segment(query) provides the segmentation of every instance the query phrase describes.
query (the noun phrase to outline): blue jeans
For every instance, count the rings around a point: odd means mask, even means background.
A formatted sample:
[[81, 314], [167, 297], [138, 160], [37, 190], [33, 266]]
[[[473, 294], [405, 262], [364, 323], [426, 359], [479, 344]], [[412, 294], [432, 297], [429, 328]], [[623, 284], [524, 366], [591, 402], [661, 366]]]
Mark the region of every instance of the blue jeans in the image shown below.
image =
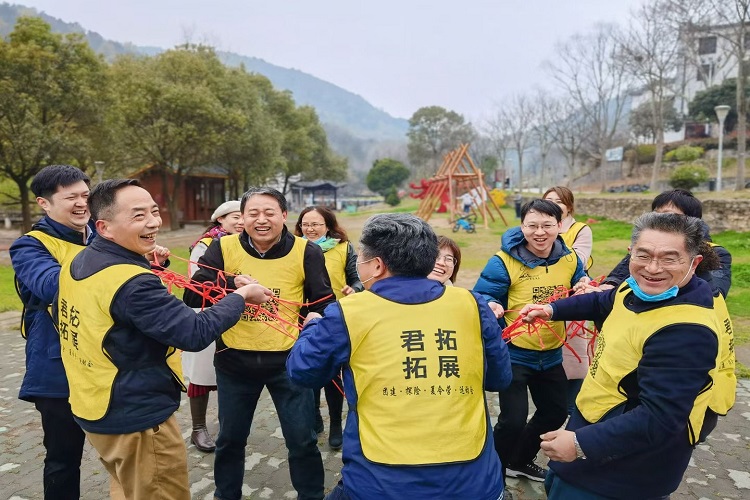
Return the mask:
[[291, 480], [300, 500], [319, 500], [324, 498], [324, 471], [321, 457], [317, 444], [317, 436], [314, 430], [314, 419], [315, 409], [313, 391], [293, 384], [283, 369], [260, 376], [250, 376], [239, 379], [217, 369], [218, 403], [220, 429], [216, 443], [214, 471], [216, 489], [215, 497], [222, 500], [240, 500], [245, 468], [245, 450], [256, 406], [264, 386], [268, 388], [276, 409], [287, 448]]

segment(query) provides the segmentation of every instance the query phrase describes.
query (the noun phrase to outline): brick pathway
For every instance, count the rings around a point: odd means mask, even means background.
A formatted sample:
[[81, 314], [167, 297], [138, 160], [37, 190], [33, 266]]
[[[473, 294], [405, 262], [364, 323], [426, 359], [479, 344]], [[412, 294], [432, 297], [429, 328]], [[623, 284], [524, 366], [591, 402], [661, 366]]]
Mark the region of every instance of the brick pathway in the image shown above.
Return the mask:
[[[43, 455], [41, 426], [38, 414], [32, 405], [16, 399], [24, 368], [24, 344], [17, 329], [19, 314], [14, 312], [0, 314], [0, 351], [3, 357], [0, 366], [0, 500], [41, 499]], [[750, 383], [746, 379], [739, 387], [737, 404], [728, 417], [722, 420], [707, 443], [698, 447], [682, 484], [672, 499], [737, 499], [750, 497]], [[291, 486], [287, 467], [286, 452], [277, 418], [270, 397], [265, 392], [259, 404], [248, 445], [244, 493], [250, 498], [276, 499], [295, 498], [296, 494]], [[188, 449], [189, 474], [193, 499], [211, 499], [213, 491], [213, 455], [203, 454], [190, 445]], [[108, 476], [98, 461], [96, 452], [87, 443], [82, 466], [82, 499], [100, 500], [108, 497]], [[319, 443], [326, 472], [326, 488], [334, 487], [340, 476], [341, 454], [329, 452], [327, 445], [327, 435], [323, 434]], [[509, 485], [516, 500], [544, 499], [542, 485], [524, 480], [509, 479]], [[190, 429], [189, 410], [184, 397], [177, 416], [187, 443]], [[216, 399], [214, 394], [209, 405], [208, 423], [213, 434], [217, 431]], [[497, 397], [490, 394], [490, 408], [493, 415], [497, 415]]]

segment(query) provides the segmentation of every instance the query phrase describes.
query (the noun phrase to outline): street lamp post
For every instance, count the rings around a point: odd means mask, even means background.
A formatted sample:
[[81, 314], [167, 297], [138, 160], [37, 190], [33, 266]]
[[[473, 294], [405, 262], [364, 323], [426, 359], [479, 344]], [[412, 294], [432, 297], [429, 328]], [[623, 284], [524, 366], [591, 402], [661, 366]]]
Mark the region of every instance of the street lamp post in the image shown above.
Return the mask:
[[718, 159], [717, 174], [716, 191], [722, 191], [722, 175], [723, 153], [723, 147], [724, 125], [725, 119], [731, 107], [727, 105], [717, 105], [714, 109], [719, 121], [719, 136]]

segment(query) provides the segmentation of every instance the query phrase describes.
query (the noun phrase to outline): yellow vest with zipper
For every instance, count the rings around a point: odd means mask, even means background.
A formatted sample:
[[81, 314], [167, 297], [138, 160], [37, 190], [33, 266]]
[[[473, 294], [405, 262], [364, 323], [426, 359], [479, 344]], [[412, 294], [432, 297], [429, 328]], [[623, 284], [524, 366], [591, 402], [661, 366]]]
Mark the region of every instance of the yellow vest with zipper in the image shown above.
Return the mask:
[[[30, 230], [26, 235], [34, 238], [44, 245], [47, 250], [60, 265], [71, 262], [78, 253], [86, 247], [82, 244], [79, 245], [60, 239], [38, 230]], [[21, 327], [21, 333], [24, 338], [27, 338], [25, 323], [25, 314], [22, 312]], [[51, 306], [46, 308], [51, 317]], [[24, 308], [27, 306], [24, 303]]]
[[[678, 324], [690, 324], [704, 326], [712, 331], [714, 335], [719, 335], [719, 326], [717, 317], [712, 309], [689, 304], [680, 304], [658, 308], [639, 313], [631, 311], [624, 305], [624, 300], [628, 293], [622, 290], [629, 286], [623, 282], [617, 291], [612, 311], [607, 318], [597, 339], [596, 351], [587, 376], [576, 400], [576, 404], [583, 417], [590, 423], [597, 422], [613, 409], [625, 403], [628, 399], [620, 385], [623, 379], [635, 371], [643, 355], [644, 346], [651, 336], [667, 327]], [[712, 397], [712, 388], [713, 382], [709, 382], [700, 392], [696, 398], [688, 420], [688, 440], [691, 445], [696, 443], [702, 427], [706, 409]], [[710, 381], [716, 380], [716, 367], [709, 372]]]
[[357, 393], [356, 412], [363, 455], [370, 461], [388, 465], [417, 465], [457, 463], [475, 460], [483, 450], [487, 436], [488, 418], [484, 396], [484, 348], [477, 302], [468, 290], [447, 286], [442, 296], [430, 302], [418, 304], [400, 304], [367, 291], [345, 297], [339, 302], [350, 339], [351, 353], [349, 364]]
[[735, 369], [736, 360], [734, 347], [733, 326], [723, 295], [719, 292], [714, 298], [714, 308], [720, 325], [719, 338], [719, 348], [720, 354], [710, 403], [708, 408], [720, 415], [725, 415], [733, 407], [735, 400], [737, 383]]
[[297, 303], [303, 303], [305, 278], [304, 265], [304, 254], [307, 240], [296, 236], [292, 250], [286, 256], [276, 259], [261, 259], [250, 255], [243, 249], [238, 234], [225, 236], [219, 240], [224, 261], [224, 269], [231, 274], [246, 274], [258, 280], [260, 284], [272, 290], [274, 298], [259, 307], [270, 312], [277, 308], [277, 313], [284, 322], [262, 313], [258, 315], [255, 308], [248, 306], [237, 324], [222, 334], [222, 340], [227, 346], [235, 349], [255, 351], [285, 351], [291, 349], [299, 334], [298, 325], [301, 306], [279, 303], [278, 298]]
[[[58, 327], [61, 337], [61, 354], [70, 388], [70, 402], [73, 414], [82, 419], [93, 421], [103, 418], [109, 409], [114, 383], [118, 370], [104, 347], [104, 341], [114, 324], [110, 311], [112, 300], [123, 284], [135, 277], [151, 271], [132, 264], [120, 264], [108, 267], [82, 280], [74, 280], [70, 271], [70, 261], [61, 266], [58, 304]], [[182, 378], [179, 352], [173, 347], [166, 347], [166, 364], [184, 392], [185, 388]], [[87, 290], [84, 297], [79, 291], [83, 289]]]
[[[560, 234], [560, 235], [569, 249], [573, 250], [573, 245], [578, 235], [583, 228], [589, 226], [586, 224], [581, 222], [575, 221], [571, 226], [566, 232]], [[587, 271], [590, 269], [593, 264], [593, 257], [590, 255], [586, 262], [584, 264], [584, 270]]]
[[[518, 312], [526, 305], [532, 303], [540, 304], [549, 302], [549, 298], [553, 295], [571, 287], [571, 281], [576, 272], [578, 260], [576, 254], [572, 251], [550, 267], [542, 265], [531, 269], [518, 260], [513, 258], [503, 251], [496, 254], [503, 262], [508, 272], [511, 285], [508, 289], [508, 310], [504, 316], [508, 326], [518, 318]], [[541, 351], [551, 350], [562, 346], [565, 335], [565, 323], [560, 321], [547, 321], [553, 331], [545, 327], [539, 328], [538, 335], [534, 333], [528, 334], [529, 329], [526, 324], [519, 326], [514, 332], [519, 331], [524, 333], [514, 337], [511, 343], [516, 346], [526, 349]]]
[[337, 300], [343, 297], [342, 289], [347, 285], [345, 271], [347, 259], [349, 242], [341, 242], [334, 247], [324, 253], [326, 269], [330, 279], [332, 288]]

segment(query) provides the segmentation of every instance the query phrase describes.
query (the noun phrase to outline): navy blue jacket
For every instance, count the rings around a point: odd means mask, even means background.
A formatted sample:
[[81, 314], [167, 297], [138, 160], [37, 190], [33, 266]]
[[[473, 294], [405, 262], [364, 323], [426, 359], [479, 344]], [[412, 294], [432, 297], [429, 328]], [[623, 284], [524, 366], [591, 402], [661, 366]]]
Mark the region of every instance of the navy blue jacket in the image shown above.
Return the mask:
[[[643, 355], [635, 372], [625, 378], [620, 384], [628, 399], [627, 403], [613, 409], [597, 423], [588, 423], [576, 408], [567, 426], [568, 430], [575, 431], [580, 445], [587, 459], [565, 463], [550, 461], [550, 467], [566, 481], [603, 496], [614, 498], [649, 498], [669, 495], [678, 487], [694, 449], [688, 442], [687, 421], [696, 397], [709, 380], [709, 372], [715, 365], [718, 346], [717, 336], [704, 326], [692, 324], [677, 324], [665, 328], [651, 336], [644, 345]], [[578, 295], [552, 303], [554, 320], [576, 320], [585, 319], [602, 321], [611, 313], [617, 288], [603, 292]], [[619, 293], [627, 294], [623, 302], [630, 311], [639, 312], [686, 303], [713, 308], [713, 298], [710, 285], [694, 275], [675, 298], [653, 303], [640, 301], [627, 287]]]
[[[24, 307], [22, 319], [26, 336], [26, 370], [20, 390], [19, 399], [31, 401], [38, 397], [47, 398], [69, 398], [68, 384], [61, 358], [59, 336], [54, 322], [48, 311], [48, 307], [52, 304], [59, 289], [59, 274], [61, 265], [38, 239], [24, 234], [10, 246], [10, 256], [16, 276], [16, 282], [19, 294]], [[32, 228], [64, 241], [83, 246], [91, 242], [95, 235], [93, 222], [89, 223], [88, 241], [84, 241], [84, 234], [54, 221], [45, 215]]]
[[[104, 346], [118, 368], [118, 372], [113, 383], [112, 398], [106, 416], [96, 422], [75, 418], [84, 431], [105, 434], [122, 434], [142, 431], [163, 422], [177, 410], [180, 400], [180, 389], [164, 359], [169, 345], [187, 351], [199, 351], [207, 346], [238, 321], [244, 309], [244, 300], [240, 295], [232, 293], [205, 311], [197, 313], [168, 291], [156, 275], [149, 273], [137, 276], [123, 283], [112, 283], [119, 289], [114, 296], [110, 312], [115, 324], [104, 340]], [[76, 279], [82, 279], [110, 266], [120, 264], [133, 264], [151, 270], [150, 264], [145, 258], [99, 236], [72, 261], [71, 274]]]
[[[287, 372], [292, 381], [305, 387], [320, 388], [330, 381], [343, 365], [344, 392], [350, 409], [344, 431], [343, 468], [342, 472], [344, 488], [352, 499], [375, 499], [408, 498], [412, 499], [457, 498], [484, 500], [497, 499], [503, 488], [498, 458], [494, 449], [491, 424], [487, 422], [487, 440], [481, 454], [476, 460], [464, 463], [415, 467], [386, 466], [369, 462], [363, 455], [359, 437], [359, 423], [356, 410], [357, 395], [351, 370], [347, 364], [351, 354], [350, 340], [339, 303], [335, 302], [327, 307], [323, 318], [310, 321], [291, 350], [287, 363]], [[501, 333], [494, 316], [484, 300], [475, 294], [480, 316], [485, 357], [485, 390], [495, 392], [505, 390], [511, 381], [512, 377], [507, 348], [500, 338]], [[390, 277], [373, 284], [370, 291], [386, 299], [403, 304], [411, 304], [429, 302], [441, 296], [445, 288], [439, 282], [425, 278], [405, 277]]]

